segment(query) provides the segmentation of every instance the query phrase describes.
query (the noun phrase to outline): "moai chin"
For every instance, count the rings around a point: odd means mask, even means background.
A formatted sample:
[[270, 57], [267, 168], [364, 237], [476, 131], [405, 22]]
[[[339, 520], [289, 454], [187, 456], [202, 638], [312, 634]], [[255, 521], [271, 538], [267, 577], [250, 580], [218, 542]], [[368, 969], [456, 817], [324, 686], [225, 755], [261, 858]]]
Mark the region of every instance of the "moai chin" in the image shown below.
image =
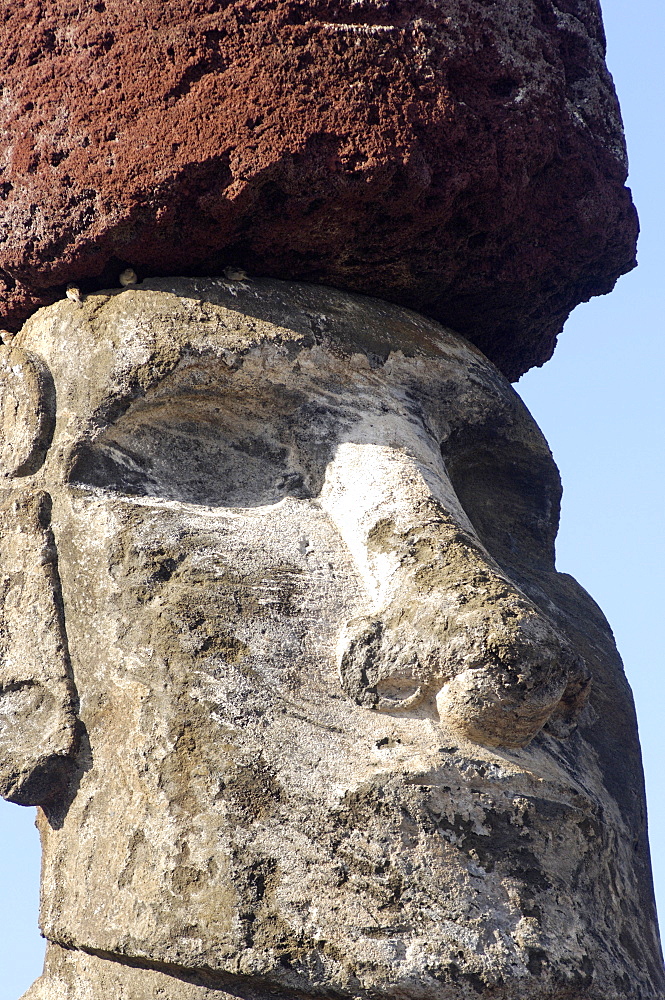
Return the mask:
[[509, 383], [475, 347], [433, 322], [398, 307], [329, 289], [265, 280], [173, 279], [55, 304], [34, 315], [0, 359], [6, 388], [3, 422], [1, 790], [11, 801], [38, 805], [43, 851], [41, 926], [49, 943], [45, 971], [25, 1000], [207, 1000], [332, 997], [407, 1000], [633, 1000], [665, 996], [649, 870], [640, 759], [631, 697], [607, 623], [591, 598], [553, 563], [561, 486], [544, 438]]

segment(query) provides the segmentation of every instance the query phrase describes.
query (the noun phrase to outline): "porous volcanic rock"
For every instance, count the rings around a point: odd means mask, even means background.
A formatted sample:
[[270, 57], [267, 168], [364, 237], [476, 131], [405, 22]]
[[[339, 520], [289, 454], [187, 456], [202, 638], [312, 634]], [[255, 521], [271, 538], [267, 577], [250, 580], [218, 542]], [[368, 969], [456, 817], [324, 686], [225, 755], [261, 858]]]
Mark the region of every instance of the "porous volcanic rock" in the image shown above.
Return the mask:
[[137, 0], [104, 0], [88, 5], [62, 0], [29, 0], [6, 8], [0, 33], [0, 68], [2, 79], [0, 173], [0, 272], [4, 299], [0, 319], [12, 330], [36, 307], [59, 297], [70, 280], [90, 290], [106, 286], [128, 265], [142, 277], [177, 273], [215, 275], [231, 264], [256, 274], [315, 281], [396, 301], [436, 317], [473, 340], [511, 379], [548, 358], [567, 314], [579, 302], [610, 290], [618, 276], [634, 265], [636, 218], [627, 188], [623, 133], [613, 85], [604, 63], [604, 34], [597, 0], [277, 0]]

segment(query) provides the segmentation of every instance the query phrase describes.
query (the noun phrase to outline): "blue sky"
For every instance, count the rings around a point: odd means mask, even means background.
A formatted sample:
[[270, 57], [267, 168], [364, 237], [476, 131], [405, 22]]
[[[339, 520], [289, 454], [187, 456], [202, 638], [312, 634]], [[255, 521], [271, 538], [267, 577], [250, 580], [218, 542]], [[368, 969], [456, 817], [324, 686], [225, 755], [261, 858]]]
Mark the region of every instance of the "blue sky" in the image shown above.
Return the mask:
[[[548, 439], [564, 482], [564, 505], [557, 551], [558, 568], [574, 575], [601, 605], [612, 625], [636, 699], [647, 780], [652, 854], [661, 919], [665, 925], [665, 768], [661, 759], [665, 745], [665, 658], [662, 633], [665, 563], [664, 501], [665, 487], [665, 330], [665, 202], [662, 165], [665, 154], [665, 105], [662, 75], [662, 53], [665, 49], [665, 5], [662, 0], [603, 0], [608, 43], [608, 61], [621, 98], [631, 163], [630, 181], [642, 223], [638, 269], [620, 280], [613, 294], [579, 307], [569, 320], [552, 361], [522, 378], [517, 387]], [[43, 944], [37, 933], [39, 851], [32, 811], [0, 802], [0, 1000], [16, 1000], [41, 971]]]
[[516, 386], [547, 438], [561, 472], [564, 488], [562, 520], [557, 545], [557, 567], [576, 577], [601, 606], [612, 626], [636, 700], [646, 775], [652, 857], [661, 922], [665, 928], [665, 770], [662, 759], [665, 748], [665, 654], [662, 634], [665, 560], [665, 200], [662, 175], [665, 150], [665, 98], [661, 58], [665, 43], [665, 5], [659, 0], [603, 0], [609, 63], [620, 98], [628, 142], [631, 188], [642, 220], [637, 269], [620, 279], [613, 293], [581, 306], [570, 317], [551, 362], [523, 377]]

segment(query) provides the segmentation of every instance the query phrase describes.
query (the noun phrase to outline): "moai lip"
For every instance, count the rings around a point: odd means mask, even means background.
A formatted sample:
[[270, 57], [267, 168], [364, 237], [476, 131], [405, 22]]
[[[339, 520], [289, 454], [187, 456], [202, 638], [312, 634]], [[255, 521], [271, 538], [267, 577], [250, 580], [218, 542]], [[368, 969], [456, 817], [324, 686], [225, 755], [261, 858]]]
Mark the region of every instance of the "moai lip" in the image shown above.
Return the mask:
[[53, 537], [35, 608], [52, 609], [37, 667], [69, 738], [21, 756], [21, 726], [31, 733], [30, 705], [14, 706], [14, 725], [0, 763], [29, 779], [30, 760], [68, 759], [50, 788], [37, 784], [43, 849], [41, 926], [50, 945], [44, 975], [27, 994], [28, 1000], [163, 996], [170, 1000], [314, 996], [510, 1000], [612, 1000], [664, 996], [646, 845], [641, 769], [632, 703], [609, 627], [587, 594], [553, 565], [561, 485], [549, 449], [525, 407], [497, 369], [471, 344], [427, 319], [386, 303], [323, 288], [272, 281], [171, 279], [50, 305], [27, 322], [8, 353], [9, 365], [25, 360], [53, 381], [52, 436], [26, 467], [30, 442], [47, 440], [34, 422], [5, 449], [26, 473], [5, 480], [3, 511], [27, 494], [51, 499], [37, 523]]

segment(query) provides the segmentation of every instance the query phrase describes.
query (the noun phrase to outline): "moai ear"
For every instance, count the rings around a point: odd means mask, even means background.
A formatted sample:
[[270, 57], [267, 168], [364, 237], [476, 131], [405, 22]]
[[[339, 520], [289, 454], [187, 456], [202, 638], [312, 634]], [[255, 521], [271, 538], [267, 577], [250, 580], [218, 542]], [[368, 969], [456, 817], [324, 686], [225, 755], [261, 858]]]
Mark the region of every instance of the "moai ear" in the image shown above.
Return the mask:
[[0, 794], [10, 801], [24, 805], [42, 805], [55, 799], [63, 792], [73, 767], [77, 746], [76, 692], [67, 649], [62, 601], [54, 538], [50, 527], [51, 499], [48, 493], [14, 489], [9, 497], [0, 502]]
[[0, 398], [2, 410], [0, 421], [0, 477], [12, 478], [34, 474], [41, 466], [51, 442], [55, 421], [55, 392], [51, 375], [44, 363], [37, 357], [18, 348], [4, 348], [0, 349]]

